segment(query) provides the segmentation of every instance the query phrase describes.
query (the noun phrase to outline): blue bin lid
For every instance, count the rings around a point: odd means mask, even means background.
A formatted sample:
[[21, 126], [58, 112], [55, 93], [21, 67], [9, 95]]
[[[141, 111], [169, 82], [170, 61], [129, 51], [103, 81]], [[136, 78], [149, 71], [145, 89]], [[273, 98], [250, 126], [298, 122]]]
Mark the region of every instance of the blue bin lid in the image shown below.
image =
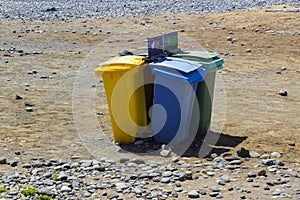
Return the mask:
[[149, 65], [152, 69], [152, 73], [155, 74], [161, 74], [171, 78], [174, 78], [179, 80], [188, 81], [189, 83], [200, 82], [204, 80], [206, 74], [206, 70], [202, 68], [200, 64], [190, 62], [186, 60], [177, 58], [173, 58], [167, 57], [161, 62], [150, 63]]

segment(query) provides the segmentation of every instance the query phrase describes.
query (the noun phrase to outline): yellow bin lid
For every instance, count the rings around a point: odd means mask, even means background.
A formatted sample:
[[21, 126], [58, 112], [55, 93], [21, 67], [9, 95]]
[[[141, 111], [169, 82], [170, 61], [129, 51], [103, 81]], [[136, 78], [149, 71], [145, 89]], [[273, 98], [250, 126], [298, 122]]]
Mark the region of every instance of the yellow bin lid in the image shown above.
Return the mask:
[[115, 71], [128, 70], [134, 67], [140, 66], [141, 65], [145, 63], [144, 57], [142, 56], [124, 56], [120, 57], [116, 57], [112, 58], [105, 62], [99, 65], [101, 66], [95, 69], [95, 71], [96, 76], [98, 76], [98, 77], [102, 75], [104, 71], [108, 71], [111, 72]]

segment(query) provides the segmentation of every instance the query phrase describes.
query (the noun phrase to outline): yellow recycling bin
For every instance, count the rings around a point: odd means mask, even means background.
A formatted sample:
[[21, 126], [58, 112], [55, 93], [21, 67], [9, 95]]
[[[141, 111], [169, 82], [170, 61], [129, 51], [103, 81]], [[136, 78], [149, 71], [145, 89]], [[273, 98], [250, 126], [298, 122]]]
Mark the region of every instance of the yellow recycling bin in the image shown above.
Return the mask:
[[114, 141], [115, 143], [119, 142], [127, 144], [133, 143], [136, 137], [146, 132], [147, 120], [147, 107], [149, 107], [149, 98], [152, 102], [151, 91], [146, 91], [144, 84], [145, 78], [149, 72], [146, 70], [149, 70], [143, 56], [123, 56], [109, 59], [109, 60], [101, 64], [95, 71], [96, 77], [103, 77], [104, 86], [108, 104], [110, 116], [114, 137]]

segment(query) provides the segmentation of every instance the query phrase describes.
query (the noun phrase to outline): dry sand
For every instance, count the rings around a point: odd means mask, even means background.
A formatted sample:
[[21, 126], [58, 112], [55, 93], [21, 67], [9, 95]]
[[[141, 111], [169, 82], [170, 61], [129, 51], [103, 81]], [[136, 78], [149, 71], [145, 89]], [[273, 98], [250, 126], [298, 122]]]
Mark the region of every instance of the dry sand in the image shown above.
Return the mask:
[[[217, 74], [217, 82], [221, 83], [221, 87], [217, 87], [216, 92], [223, 90], [222, 95], [216, 97], [215, 106], [227, 111], [222, 127], [222, 121], [214, 120], [212, 125], [228, 137], [247, 137], [244, 141], [238, 142], [231, 147], [226, 144], [218, 144], [233, 152], [242, 147], [262, 153], [281, 152], [283, 162], [300, 163], [300, 128], [299, 123], [300, 103], [299, 99], [300, 93], [299, 79], [300, 69], [300, 13], [282, 12], [283, 6], [279, 6], [280, 12], [265, 12], [271, 7], [230, 13], [203, 15], [172, 14], [145, 18], [98, 20], [75, 20], [71, 22], [48, 22], [0, 21], [0, 47], [6, 50], [12, 47], [26, 51], [44, 52], [39, 55], [20, 55], [16, 53], [11, 54], [0, 50], [0, 88], [1, 92], [0, 111], [0, 138], [1, 144], [0, 155], [12, 159], [16, 158], [25, 162], [33, 158], [63, 158], [69, 160], [73, 154], [85, 159], [96, 157], [92, 149], [87, 149], [83, 132], [84, 128], [77, 124], [76, 112], [85, 111], [93, 111], [85, 120], [87, 135], [89, 130], [95, 130], [100, 125], [105, 134], [93, 139], [105, 151], [110, 151], [112, 156], [116, 155], [112, 142], [111, 129], [102, 85], [92, 72], [98, 64], [117, 54], [122, 48], [137, 52], [146, 51], [145, 38], [176, 30], [184, 30], [180, 35], [180, 47], [185, 50], [200, 49], [217, 52], [225, 59], [224, 69]], [[94, 102], [90, 107], [75, 108], [75, 121], [74, 117], [74, 107], [78, 102], [77, 96], [83, 76], [87, 78], [85, 83], [91, 90], [85, 90], [82, 95], [83, 103]], [[33, 112], [26, 112], [24, 102], [34, 103]], [[288, 91], [288, 96], [281, 96], [277, 93], [282, 89]], [[22, 96], [22, 100], [15, 100], [15, 94]], [[103, 116], [96, 116], [96, 112], [104, 112]], [[20, 157], [15, 155], [15, 151], [21, 151]], [[27, 74], [35, 69], [38, 74]], [[235, 41], [226, 41], [231, 36]], [[96, 96], [86, 97], [86, 95], [95, 94], [96, 90]], [[50, 76], [43, 80], [42, 75]], [[216, 102], [224, 102], [217, 106]], [[103, 152], [96, 155], [102, 157]], [[280, 70], [283, 66], [287, 70]], [[247, 53], [247, 48], [252, 51]]]

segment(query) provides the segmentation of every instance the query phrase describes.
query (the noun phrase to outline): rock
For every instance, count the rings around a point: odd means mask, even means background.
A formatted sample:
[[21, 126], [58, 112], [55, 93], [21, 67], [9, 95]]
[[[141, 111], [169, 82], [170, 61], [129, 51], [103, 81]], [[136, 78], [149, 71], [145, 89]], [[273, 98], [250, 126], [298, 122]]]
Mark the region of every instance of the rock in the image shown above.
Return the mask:
[[22, 165], [22, 168], [28, 169], [31, 168], [31, 164], [26, 164], [26, 163]]
[[251, 49], [247, 49], [246, 51], [247, 53], [251, 53], [253, 51]]
[[204, 189], [199, 189], [198, 192], [200, 195], [207, 195], [207, 191]]
[[138, 146], [139, 145], [143, 145], [144, 143], [144, 141], [142, 140], [138, 140], [134, 142], [134, 145]]
[[274, 165], [281, 166], [285, 166], [284, 162], [280, 160], [277, 160], [273, 162]]
[[229, 165], [241, 165], [242, 163], [242, 161], [240, 160], [234, 160], [230, 162], [229, 161]]
[[58, 10], [54, 7], [50, 7], [52, 8], [48, 8], [44, 11], [49, 12], [54, 12]]
[[258, 173], [258, 176], [266, 176], [266, 170], [262, 169], [264, 170], [260, 170]]
[[254, 151], [250, 151], [250, 157], [253, 158], [259, 158], [260, 156], [260, 154]]
[[66, 186], [62, 186], [61, 188], [61, 192], [71, 192], [72, 190], [70, 187]]
[[208, 196], [213, 197], [217, 197], [219, 194], [219, 192], [212, 192], [208, 194], [210, 195]]
[[4, 157], [0, 157], [0, 164], [7, 164], [6, 158]]
[[16, 94], [15, 99], [18, 100], [22, 100], [24, 98], [20, 96], [21, 95]]
[[284, 192], [279, 189], [277, 189], [271, 194], [274, 196], [279, 196]]
[[250, 152], [244, 148], [242, 148], [237, 151], [237, 155], [242, 158], [249, 158], [250, 156]]
[[281, 156], [282, 155], [278, 152], [273, 152], [272, 154], [271, 152], [271, 157], [280, 158]]
[[129, 161], [129, 159], [127, 158], [121, 158], [120, 161], [120, 163], [125, 163]]
[[18, 161], [16, 160], [12, 160], [7, 163], [12, 167], [16, 167], [18, 165]]
[[264, 154], [260, 156], [260, 159], [270, 159], [270, 155], [268, 154]]
[[274, 186], [276, 184], [272, 181], [268, 181], [265, 183], [269, 186]]
[[207, 174], [209, 176], [214, 176], [216, 174], [214, 172], [208, 171]]
[[164, 157], [169, 157], [171, 152], [168, 150], [162, 150], [160, 153], [161, 156]]
[[29, 107], [33, 107], [35, 105], [33, 103], [29, 102], [24, 102], [24, 105]]
[[247, 174], [248, 178], [254, 178], [258, 175], [255, 173], [250, 172]]
[[142, 159], [135, 159], [131, 160], [131, 163], [134, 163], [138, 165], [145, 164], [145, 161]]
[[279, 95], [284, 96], [288, 96], [288, 92], [285, 90], [280, 90], [279, 93]]
[[262, 164], [268, 166], [270, 166], [274, 164], [274, 159], [264, 159], [263, 161], [262, 159]]
[[84, 198], [88, 198], [92, 196], [92, 194], [88, 191], [83, 191], [81, 194], [82, 197]]
[[47, 75], [42, 75], [41, 74], [40, 79], [48, 79], [51, 78]]
[[255, 180], [252, 178], [247, 178], [246, 181], [249, 182], [253, 182]]
[[226, 181], [224, 180], [218, 180], [216, 181], [219, 185], [223, 185], [222, 186], [226, 185]]
[[200, 195], [197, 190], [193, 190], [189, 192], [188, 195], [189, 198], [199, 198], [200, 196]]
[[227, 37], [227, 41], [233, 41], [233, 38], [231, 37]]
[[286, 67], [281, 67], [281, 71], [283, 71], [287, 69]]
[[296, 145], [295, 141], [287, 141], [286, 143], [290, 146], [295, 147]]
[[33, 108], [31, 107], [27, 107], [24, 109], [28, 112], [33, 112]]
[[160, 182], [163, 183], [167, 184], [168, 182], [169, 184], [171, 179], [167, 177], [163, 178], [162, 178]]
[[170, 171], [166, 171], [162, 173], [162, 177], [170, 177], [174, 174]]

